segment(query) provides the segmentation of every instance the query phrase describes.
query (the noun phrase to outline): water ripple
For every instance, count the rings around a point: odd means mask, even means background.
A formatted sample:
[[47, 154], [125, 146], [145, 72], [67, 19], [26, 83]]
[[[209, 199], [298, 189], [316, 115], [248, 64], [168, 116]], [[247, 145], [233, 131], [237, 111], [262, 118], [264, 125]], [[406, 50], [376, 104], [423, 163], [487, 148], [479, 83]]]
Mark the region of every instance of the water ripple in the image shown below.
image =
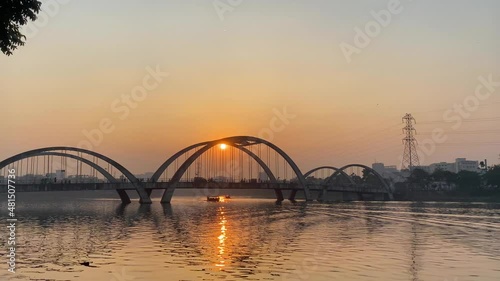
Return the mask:
[[[196, 280], [440, 280], [499, 280], [500, 245], [496, 239], [500, 231], [500, 210], [498, 205], [449, 203], [362, 202], [330, 204], [286, 204], [277, 207], [272, 200], [233, 199], [219, 204], [180, 198], [170, 205], [153, 204], [149, 206], [134, 204], [123, 206], [114, 200], [72, 200], [25, 204], [19, 207], [20, 220], [18, 230], [18, 273], [7, 280]], [[5, 256], [6, 242], [2, 240], [1, 255]], [[79, 264], [84, 261], [91, 261], [91, 268]], [[6, 265], [2, 264], [2, 271], [6, 273]]]

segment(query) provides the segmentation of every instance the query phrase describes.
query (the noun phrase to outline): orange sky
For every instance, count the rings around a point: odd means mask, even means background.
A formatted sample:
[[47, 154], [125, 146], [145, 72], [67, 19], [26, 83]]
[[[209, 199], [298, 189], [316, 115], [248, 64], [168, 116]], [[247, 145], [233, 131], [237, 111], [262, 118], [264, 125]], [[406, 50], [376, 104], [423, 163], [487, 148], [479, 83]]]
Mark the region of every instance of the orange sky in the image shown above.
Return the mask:
[[[341, 42], [353, 42], [354, 28], [372, 20], [370, 12], [385, 9], [388, 1], [369, 1], [357, 3], [314, 1], [280, 4], [276, 1], [248, 1], [228, 12], [222, 21], [210, 1], [152, 1], [148, 3], [83, 1], [74, 1], [63, 5], [55, 16], [10, 57], [0, 56], [1, 132], [1, 159], [26, 150], [45, 146], [66, 145], [75, 146], [87, 138], [83, 132], [97, 129], [102, 119], [109, 119], [113, 128], [94, 149], [118, 161], [136, 173], [155, 170], [169, 155], [192, 143], [234, 135], [258, 135], [263, 128], [268, 128], [276, 110], [296, 115], [283, 130], [274, 134], [273, 142], [285, 150], [303, 170], [326, 164], [339, 166], [355, 162], [370, 164], [376, 160], [389, 164], [399, 164], [402, 151], [400, 118], [407, 112], [412, 112], [418, 121], [443, 121], [442, 112], [473, 94], [480, 76], [492, 74], [496, 81], [500, 81], [500, 68], [497, 12], [500, 8], [497, 1], [432, 1], [404, 2], [404, 10], [348, 64], [339, 46]], [[488, 132], [473, 134], [450, 134], [449, 140], [426, 158], [426, 162], [451, 161], [457, 157], [480, 159], [488, 158], [491, 164], [497, 162], [500, 148], [500, 120], [466, 123], [456, 131], [484, 130]], [[144, 100], [136, 102], [126, 118], [111, 105], [123, 105], [122, 96], [130, 96], [149, 74], [146, 69], [158, 67], [170, 75], [148, 92]], [[500, 89], [471, 114], [470, 119], [497, 117]], [[417, 124], [417, 130], [425, 134], [440, 126], [450, 133], [457, 133], [447, 123]]]

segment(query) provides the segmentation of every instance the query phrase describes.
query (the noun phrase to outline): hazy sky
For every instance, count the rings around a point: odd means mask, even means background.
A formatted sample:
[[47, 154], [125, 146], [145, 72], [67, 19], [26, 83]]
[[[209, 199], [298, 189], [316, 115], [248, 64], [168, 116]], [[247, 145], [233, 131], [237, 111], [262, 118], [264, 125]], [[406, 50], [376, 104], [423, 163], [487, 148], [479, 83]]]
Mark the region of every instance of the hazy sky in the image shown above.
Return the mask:
[[[230, 8], [220, 16], [211, 0], [147, 1], [62, 1], [45, 23], [38, 21], [31, 26], [29, 40], [10, 57], [0, 56], [1, 132], [0, 160], [32, 148], [59, 145], [75, 146], [87, 138], [82, 131], [96, 129], [103, 118], [111, 120], [114, 131], [103, 134], [103, 140], [93, 149], [118, 161], [134, 172], [154, 171], [165, 159], [180, 149], [193, 143], [233, 135], [258, 135], [263, 128], [269, 128], [276, 110], [297, 115], [271, 140], [289, 154], [303, 170], [325, 164], [338, 166], [355, 162], [370, 164], [376, 160], [388, 164], [399, 164], [402, 152], [401, 117], [410, 111], [417, 120], [418, 140], [423, 142], [434, 128], [443, 128], [449, 138], [426, 158], [425, 163], [452, 161], [457, 157], [488, 160], [497, 164], [500, 151], [500, 86], [472, 112], [460, 128], [451, 128], [455, 123], [444, 123], [443, 113], [454, 105], [471, 99], [478, 84], [478, 77], [492, 75], [494, 81], [500, 81], [500, 38], [499, 1], [418, 1], [400, 0], [400, 13], [391, 15], [391, 22], [348, 62], [339, 45], [343, 42], [354, 46], [355, 28], [365, 29], [365, 25], [374, 20], [371, 11], [387, 10], [389, 0], [375, 1], [256, 1], [244, 0], [233, 8], [227, 0], [216, 1], [216, 6]], [[115, 109], [126, 104], [121, 99], [143, 84], [149, 68], [157, 67], [170, 75], [146, 93], [145, 100], [134, 102], [129, 114]]]

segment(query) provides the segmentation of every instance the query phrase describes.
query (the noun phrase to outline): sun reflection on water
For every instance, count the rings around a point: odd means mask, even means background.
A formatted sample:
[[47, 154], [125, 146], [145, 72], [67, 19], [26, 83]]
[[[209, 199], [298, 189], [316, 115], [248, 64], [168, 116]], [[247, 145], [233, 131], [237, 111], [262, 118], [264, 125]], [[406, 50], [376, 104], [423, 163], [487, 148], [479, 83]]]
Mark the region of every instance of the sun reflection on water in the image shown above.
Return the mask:
[[215, 264], [215, 266], [221, 268], [225, 266], [225, 261], [224, 257], [225, 251], [225, 245], [227, 237], [226, 232], [227, 229], [226, 226], [227, 221], [224, 214], [224, 207], [220, 207], [219, 209], [220, 215], [220, 219], [219, 223], [220, 227], [220, 234], [218, 237], [219, 243], [217, 248], [218, 250], [218, 258], [219, 262]]

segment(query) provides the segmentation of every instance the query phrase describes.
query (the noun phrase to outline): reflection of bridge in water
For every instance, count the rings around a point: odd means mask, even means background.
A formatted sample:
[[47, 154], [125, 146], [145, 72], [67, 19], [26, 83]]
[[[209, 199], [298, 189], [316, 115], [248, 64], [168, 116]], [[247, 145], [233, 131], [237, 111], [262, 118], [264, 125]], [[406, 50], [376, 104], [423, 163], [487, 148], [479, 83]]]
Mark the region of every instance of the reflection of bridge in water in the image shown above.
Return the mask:
[[[333, 194], [336, 200], [360, 200], [369, 199], [392, 200], [392, 190], [380, 174], [365, 165], [353, 164], [338, 168], [330, 166], [321, 166], [303, 174], [294, 161], [282, 150], [272, 143], [259, 138], [246, 136], [235, 136], [191, 145], [177, 152], [160, 165], [156, 172], [146, 179], [139, 179], [123, 166], [110, 158], [90, 150], [71, 147], [51, 147], [32, 150], [18, 154], [0, 162], [0, 176], [4, 175], [2, 190], [6, 190], [6, 178], [10, 169], [16, 169], [16, 191], [86, 190], [116, 190], [123, 203], [130, 203], [130, 198], [127, 191], [134, 191], [138, 193], [140, 203], [151, 203], [151, 192], [156, 189], [164, 190], [161, 203], [170, 203], [175, 190], [179, 188], [224, 189], [251, 189], [274, 190], [278, 203], [284, 200], [283, 191], [289, 191], [289, 200], [295, 201], [298, 191], [302, 192], [306, 201], [313, 200], [313, 193], [318, 194], [317, 199], [324, 200]], [[67, 178], [66, 172], [75, 174]], [[358, 172], [346, 173], [356, 168]]]

